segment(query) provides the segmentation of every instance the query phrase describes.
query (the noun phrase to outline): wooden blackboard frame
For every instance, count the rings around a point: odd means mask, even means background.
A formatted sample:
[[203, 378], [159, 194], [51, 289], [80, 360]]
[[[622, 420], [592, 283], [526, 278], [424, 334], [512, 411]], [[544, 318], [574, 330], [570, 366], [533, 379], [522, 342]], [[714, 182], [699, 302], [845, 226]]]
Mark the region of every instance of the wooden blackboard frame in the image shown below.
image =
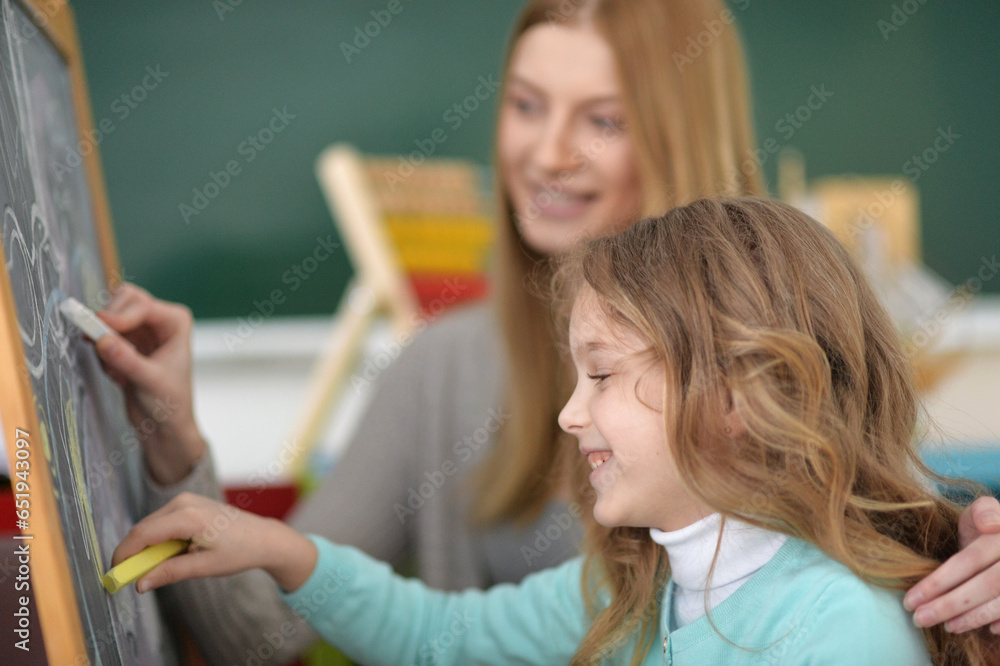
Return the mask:
[[[49, 638], [45, 642], [48, 661], [55, 664], [76, 664], [87, 652], [49, 468], [37, 438], [28, 437], [32, 448], [30, 458], [30, 526], [22, 535], [31, 538], [31, 582], [39, 617], [31, 628]], [[0, 374], [0, 412], [3, 416], [4, 439], [8, 442], [7, 451], [11, 472], [15, 470], [15, 427], [36, 436], [41, 431], [32, 400], [32, 391], [18, 327], [10, 279], [5, 267], [0, 272], [0, 367], [13, 370]], [[70, 82], [78, 137], [83, 138], [94, 128], [79, 42], [71, 9], [64, 0], [15, 0], [65, 61]], [[93, 211], [105, 278], [108, 286], [115, 286], [119, 273], [119, 265], [98, 151], [95, 145], [88, 154], [82, 155]], [[40, 580], [45, 593], [38, 593]]]

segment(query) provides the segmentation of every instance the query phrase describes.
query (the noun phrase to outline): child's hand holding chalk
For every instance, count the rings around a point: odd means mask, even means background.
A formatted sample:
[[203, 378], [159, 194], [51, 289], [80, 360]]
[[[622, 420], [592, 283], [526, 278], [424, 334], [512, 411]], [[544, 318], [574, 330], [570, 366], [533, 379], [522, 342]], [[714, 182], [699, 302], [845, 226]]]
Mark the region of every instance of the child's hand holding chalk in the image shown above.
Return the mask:
[[184, 492], [165, 506], [136, 524], [119, 545], [112, 557], [113, 569], [105, 576], [110, 592], [138, 576], [137, 589], [140, 593], [173, 583], [194, 578], [230, 575], [251, 569], [262, 568], [286, 591], [293, 591], [303, 584], [315, 568], [318, 553], [311, 541], [281, 521], [261, 517], [197, 495]]
[[186, 551], [191, 543], [187, 541], [173, 539], [144, 549], [138, 553], [129, 557], [115, 566], [106, 574], [102, 578], [102, 583], [109, 593], [114, 594], [150, 571], [167, 559]]

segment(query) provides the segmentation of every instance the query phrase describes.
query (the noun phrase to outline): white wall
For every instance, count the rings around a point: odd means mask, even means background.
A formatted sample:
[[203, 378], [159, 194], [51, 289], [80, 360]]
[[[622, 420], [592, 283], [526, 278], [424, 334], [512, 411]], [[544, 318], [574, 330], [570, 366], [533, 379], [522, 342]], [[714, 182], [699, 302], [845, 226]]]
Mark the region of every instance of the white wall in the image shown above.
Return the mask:
[[[231, 320], [197, 321], [194, 334], [194, 376], [196, 413], [203, 431], [211, 445], [223, 480], [229, 483], [244, 483], [256, 476], [280, 477], [284, 471], [278, 461], [288, 439], [310, 376], [312, 365], [326, 344], [332, 322], [326, 318], [274, 318], [264, 322], [238, 345], [229, 344], [238, 334], [239, 321]], [[945, 322], [946, 330], [938, 346], [943, 350], [965, 347], [973, 351], [924, 401], [930, 416], [940, 429], [940, 437], [949, 444], [1000, 446], [1000, 299], [980, 299], [964, 312], [952, 314]], [[366, 396], [346, 390], [346, 400], [332, 416], [321, 446], [329, 462], [349, 440], [350, 426], [363, 407]], [[368, 341], [367, 354], [375, 354], [391, 336], [386, 326], [379, 326]]]

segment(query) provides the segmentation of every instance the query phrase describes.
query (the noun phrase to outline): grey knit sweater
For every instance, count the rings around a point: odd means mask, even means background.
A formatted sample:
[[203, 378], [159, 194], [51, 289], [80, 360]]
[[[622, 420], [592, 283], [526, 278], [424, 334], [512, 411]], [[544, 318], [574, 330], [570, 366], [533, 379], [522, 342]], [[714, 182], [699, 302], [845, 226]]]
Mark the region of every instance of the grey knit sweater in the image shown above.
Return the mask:
[[[395, 565], [415, 559], [418, 576], [434, 588], [454, 590], [518, 581], [531, 572], [557, 564], [578, 553], [581, 534], [579, 522], [562, 502], [552, 502], [534, 525], [521, 529], [507, 524], [486, 529], [471, 528], [467, 520], [472, 491], [470, 473], [496, 441], [497, 431], [507, 415], [501, 402], [504, 382], [503, 355], [495, 319], [488, 304], [457, 310], [428, 326], [378, 379], [374, 395], [347, 450], [317, 491], [298, 507], [289, 522], [301, 531], [360, 548], [371, 555]], [[166, 587], [160, 593], [169, 615], [184, 625], [211, 664], [284, 663], [318, 639], [305, 622], [281, 601], [276, 584], [260, 570], [234, 576], [185, 582]], [[185, 480], [165, 488], [146, 478], [150, 513], [185, 491], [220, 499], [222, 494], [208, 453]]]

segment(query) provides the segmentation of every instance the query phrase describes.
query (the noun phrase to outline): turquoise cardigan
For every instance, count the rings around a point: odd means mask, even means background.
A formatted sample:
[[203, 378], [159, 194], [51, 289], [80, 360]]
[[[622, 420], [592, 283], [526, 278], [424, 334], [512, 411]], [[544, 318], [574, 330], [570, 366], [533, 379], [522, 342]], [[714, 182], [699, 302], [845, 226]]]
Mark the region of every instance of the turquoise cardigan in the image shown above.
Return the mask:
[[[310, 535], [320, 554], [314, 572], [300, 588], [282, 598], [311, 624], [318, 633], [349, 656], [365, 664], [393, 666], [404, 664], [467, 665], [474, 664], [567, 664], [589, 626], [581, 594], [582, 558], [530, 575], [519, 585], [506, 584], [483, 590], [448, 593], [431, 590], [417, 580], [397, 577], [388, 566], [356, 550]], [[661, 613], [659, 636], [642, 663], [705, 666], [743, 664], [918, 666], [930, 663], [920, 635], [901, 605], [901, 595], [866, 583], [808, 543], [790, 538], [761, 570], [710, 613], [713, 627], [706, 616], [673, 631], [669, 613]], [[628, 664], [634, 645], [625, 646], [606, 663]], [[672, 582], [663, 591], [660, 608], [671, 608]]]

